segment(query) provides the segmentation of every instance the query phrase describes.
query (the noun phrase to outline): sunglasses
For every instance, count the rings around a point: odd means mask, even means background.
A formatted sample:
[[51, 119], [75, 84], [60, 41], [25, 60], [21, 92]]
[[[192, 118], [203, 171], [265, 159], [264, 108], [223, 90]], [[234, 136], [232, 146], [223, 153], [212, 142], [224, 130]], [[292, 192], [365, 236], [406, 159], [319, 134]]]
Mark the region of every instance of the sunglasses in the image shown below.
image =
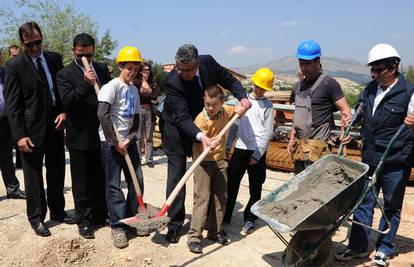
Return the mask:
[[381, 74], [385, 69], [386, 71], [387, 67], [373, 68], [372, 66], [371, 71], [371, 73]]
[[86, 54], [76, 54], [76, 57], [79, 58], [86, 57], [87, 58], [91, 58], [95, 55], [92, 53], [88, 53]]
[[25, 46], [25, 47], [29, 48], [33, 48], [35, 46], [40, 46], [42, 44], [42, 40], [35, 40], [37, 41], [29, 42], [24, 44]]

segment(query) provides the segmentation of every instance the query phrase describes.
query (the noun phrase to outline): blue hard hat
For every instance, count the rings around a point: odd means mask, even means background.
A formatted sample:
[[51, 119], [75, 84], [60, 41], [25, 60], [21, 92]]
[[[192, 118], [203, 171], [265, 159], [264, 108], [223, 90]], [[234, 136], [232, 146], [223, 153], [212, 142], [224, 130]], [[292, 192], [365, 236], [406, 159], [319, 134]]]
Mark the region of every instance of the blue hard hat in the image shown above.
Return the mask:
[[306, 60], [312, 60], [316, 58], [321, 56], [321, 49], [320, 45], [316, 42], [312, 40], [305, 40], [299, 44], [296, 54], [296, 58]]

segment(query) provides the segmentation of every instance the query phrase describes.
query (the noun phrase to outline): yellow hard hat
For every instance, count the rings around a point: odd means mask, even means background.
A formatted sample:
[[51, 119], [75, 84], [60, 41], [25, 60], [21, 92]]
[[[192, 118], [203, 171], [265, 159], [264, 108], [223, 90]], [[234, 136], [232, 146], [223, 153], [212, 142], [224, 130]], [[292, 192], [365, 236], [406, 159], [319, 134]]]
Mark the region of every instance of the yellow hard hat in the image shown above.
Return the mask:
[[142, 62], [142, 59], [141, 54], [137, 48], [132, 46], [125, 46], [127, 47], [123, 47], [119, 52], [117, 56], [116, 61], [117, 64], [121, 62]]
[[270, 91], [272, 90], [274, 81], [274, 75], [270, 69], [268, 68], [261, 68], [259, 69], [258, 69], [254, 75], [253, 74], [252, 80], [255, 85], [265, 90]]

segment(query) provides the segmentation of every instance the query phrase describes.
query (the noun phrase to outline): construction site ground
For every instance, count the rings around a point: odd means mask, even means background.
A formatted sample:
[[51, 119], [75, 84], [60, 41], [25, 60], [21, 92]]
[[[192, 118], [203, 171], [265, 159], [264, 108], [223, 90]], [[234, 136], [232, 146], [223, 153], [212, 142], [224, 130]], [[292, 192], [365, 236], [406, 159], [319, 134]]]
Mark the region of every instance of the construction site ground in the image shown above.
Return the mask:
[[[112, 245], [111, 235], [109, 226], [98, 229], [95, 234], [97, 239], [89, 240], [83, 239], [78, 235], [76, 225], [58, 224], [47, 219], [46, 223], [50, 228], [52, 236], [46, 238], [36, 236], [28, 223], [26, 215], [26, 203], [22, 200], [12, 200], [6, 199], [4, 185], [0, 191], [0, 266], [158, 266], [280, 266], [279, 262], [285, 246], [266, 225], [263, 221], [258, 220], [257, 230], [248, 236], [242, 235], [243, 217], [243, 209], [248, 199], [248, 180], [244, 177], [242, 183], [232, 224], [225, 228], [232, 242], [227, 246], [221, 246], [208, 240], [203, 240], [203, 254], [197, 255], [188, 251], [186, 232], [188, 231], [192, 208], [192, 193], [193, 183], [192, 179], [188, 180], [186, 195], [186, 218], [181, 237], [178, 244], [169, 244], [164, 239], [165, 230], [160, 233], [154, 233], [147, 237], [140, 237], [130, 236], [129, 247], [119, 250]], [[414, 187], [407, 187], [400, 227], [396, 240], [398, 247], [399, 255], [391, 259], [391, 266], [414, 266]], [[159, 208], [165, 200], [165, 192], [167, 176], [167, 159], [161, 150], [157, 150], [155, 158], [155, 168], [143, 167], [145, 186], [144, 200]], [[292, 173], [268, 170], [266, 182], [263, 187], [263, 195], [267, 194], [292, 177]], [[69, 167], [69, 161], [67, 157], [65, 188], [66, 208], [69, 214], [74, 214], [74, 207], [71, 189], [71, 179]], [[333, 238], [334, 242], [334, 252], [344, 249], [347, 242], [347, 236], [350, 225], [343, 225]], [[346, 263], [333, 262], [331, 266], [367, 266], [370, 262], [369, 258], [361, 260], [356, 260]], [[23, 190], [24, 186], [22, 170], [17, 170], [17, 175]], [[377, 209], [374, 225], [378, 225], [379, 213]], [[289, 235], [284, 236], [289, 239]]]

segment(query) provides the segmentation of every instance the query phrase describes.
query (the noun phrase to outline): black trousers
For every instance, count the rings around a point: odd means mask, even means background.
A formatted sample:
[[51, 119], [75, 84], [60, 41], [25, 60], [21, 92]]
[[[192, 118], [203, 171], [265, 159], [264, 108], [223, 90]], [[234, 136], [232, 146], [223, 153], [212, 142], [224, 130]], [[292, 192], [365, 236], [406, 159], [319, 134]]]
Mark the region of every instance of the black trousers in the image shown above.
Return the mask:
[[6, 117], [0, 117], [0, 167], [2, 176], [7, 192], [7, 194], [11, 194], [16, 192], [19, 188], [19, 182], [15, 174], [15, 168], [13, 162], [13, 153], [12, 151], [13, 147], [8, 122]]
[[81, 227], [88, 226], [92, 224], [104, 224], [107, 217], [107, 209], [105, 191], [105, 176], [100, 158], [100, 149], [92, 150], [85, 150], [69, 149], [70, 159], [70, 166], [72, 181], [72, 191], [75, 207], [75, 217], [77, 224]]
[[[50, 217], [61, 218], [66, 215], [64, 209], [65, 203], [63, 189], [64, 191], [65, 163], [64, 138], [63, 131], [57, 131], [52, 128], [53, 122], [51, 122], [49, 127], [46, 132], [43, 145], [34, 148], [33, 153], [21, 153], [26, 195], [27, 214], [29, 223], [36, 224], [44, 221], [47, 211], [48, 206], [50, 210]], [[45, 159], [47, 190], [45, 195], [42, 171], [43, 163], [43, 158]]]
[[[168, 197], [174, 189], [186, 171], [186, 155], [169, 151], [168, 149], [165, 149], [165, 152], [168, 158], [168, 173], [166, 195]], [[168, 230], [179, 231], [184, 223], [185, 215], [185, 204], [184, 206], [186, 190], [185, 185], [184, 188], [180, 191], [175, 200], [168, 211], [168, 215], [171, 219], [168, 225]]]
[[230, 222], [232, 217], [240, 186], [241, 181], [246, 170], [248, 173], [250, 198], [244, 210], [244, 222], [249, 221], [254, 221], [258, 218], [250, 211], [251, 206], [261, 198], [262, 186], [266, 178], [266, 165], [265, 161], [266, 157], [266, 152], [256, 165], [249, 165], [249, 162], [254, 151], [250, 150], [244, 150], [236, 148], [230, 160], [227, 171], [228, 181], [228, 198], [226, 207], [226, 211], [224, 216], [223, 221]]

